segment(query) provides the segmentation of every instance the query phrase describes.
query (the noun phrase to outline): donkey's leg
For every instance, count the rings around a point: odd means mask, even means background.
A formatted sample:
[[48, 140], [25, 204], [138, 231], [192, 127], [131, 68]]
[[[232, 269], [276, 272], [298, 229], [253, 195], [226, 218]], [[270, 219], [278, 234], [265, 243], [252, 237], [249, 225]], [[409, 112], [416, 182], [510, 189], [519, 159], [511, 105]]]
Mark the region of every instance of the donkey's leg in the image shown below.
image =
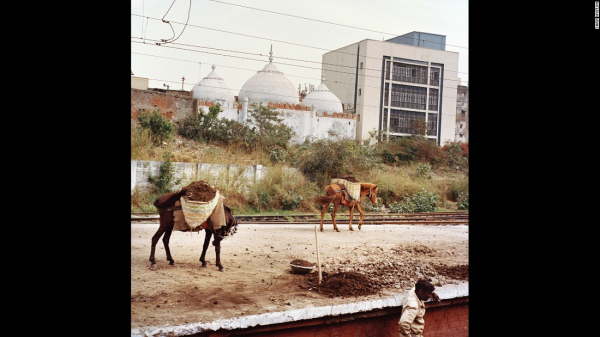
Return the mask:
[[166, 253], [167, 259], [169, 261], [170, 265], [174, 265], [174, 261], [171, 255], [169, 245], [170, 239], [173, 229], [173, 224], [172, 224], [168, 227], [167, 227], [163, 238], [163, 242]]
[[223, 271], [223, 267], [220, 261], [220, 254], [221, 248], [220, 243], [224, 234], [224, 228], [222, 227], [218, 230], [219, 234], [218, 235], [215, 231], [215, 239], [213, 242], [214, 247], [215, 245], [216, 261], [216, 265], [219, 269], [219, 271]]
[[363, 218], [364, 212], [361, 208], [359, 202], [358, 204], [357, 202], [356, 207], [360, 214], [359, 225], [358, 224], [358, 229], [361, 230], [362, 225], [363, 221]]
[[334, 205], [332, 213], [331, 212], [332, 221], [334, 228], [335, 231], [340, 232], [340, 231], [337, 226], [335, 218], [336, 216], [336, 214], [340, 205], [340, 200], [336, 198], [334, 201]]
[[156, 266], [155, 255], [155, 251], [156, 245], [161, 236], [164, 234], [165, 230], [164, 225], [163, 227], [162, 222], [159, 228], [152, 238], [151, 243], [151, 251], [149, 259], [150, 263], [151, 261], [151, 265], [154, 269], [157, 265]]
[[350, 206], [352, 207], [349, 207], [349, 230], [352, 231], [353, 231], [352, 222], [353, 218], [353, 214], [354, 206]]
[[203, 245], [203, 247], [201, 255], [199, 259], [200, 262], [202, 262], [202, 267], [206, 267], [207, 265], [205, 260], [205, 256], [209, 245], [212, 234], [212, 230], [208, 228], [206, 228], [205, 231], [205, 237]]
[[326, 203], [328, 204], [324, 204], [322, 209], [321, 212], [320, 229], [321, 233], [322, 232], [324, 231], [323, 226], [323, 224], [324, 216], [328, 209], [330, 203]]

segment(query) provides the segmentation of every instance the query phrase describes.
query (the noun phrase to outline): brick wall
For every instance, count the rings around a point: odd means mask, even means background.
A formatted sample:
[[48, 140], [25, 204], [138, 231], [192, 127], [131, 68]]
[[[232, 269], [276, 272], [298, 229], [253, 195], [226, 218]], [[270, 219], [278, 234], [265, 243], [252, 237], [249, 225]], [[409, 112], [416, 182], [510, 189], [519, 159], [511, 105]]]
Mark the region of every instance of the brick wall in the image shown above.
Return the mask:
[[[216, 337], [239, 336], [266, 337], [398, 337], [398, 323], [401, 313], [401, 308], [387, 308], [374, 311], [350, 314], [332, 317], [326, 317], [265, 326], [258, 326], [240, 330], [227, 331], [223, 330], [199, 333], [189, 336], [200, 337]], [[441, 302], [441, 304], [427, 304], [427, 310], [425, 316], [425, 330], [424, 337], [468, 337], [469, 333], [468, 326], [468, 298], [459, 298]]]
[[142, 90], [131, 88], [131, 119], [137, 120], [137, 117], [144, 112], [151, 112], [157, 109], [168, 119], [174, 121], [182, 119], [187, 115], [195, 113], [198, 108], [198, 100], [193, 98], [193, 92], [174, 90], [152, 89]]
[[451, 305], [433, 307], [426, 309], [425, 320], [425, 330], [424, 337], [467, 337], [469, 334], [469, 310], [468, 301], [463, 299], [461, 300], [453, 300]]

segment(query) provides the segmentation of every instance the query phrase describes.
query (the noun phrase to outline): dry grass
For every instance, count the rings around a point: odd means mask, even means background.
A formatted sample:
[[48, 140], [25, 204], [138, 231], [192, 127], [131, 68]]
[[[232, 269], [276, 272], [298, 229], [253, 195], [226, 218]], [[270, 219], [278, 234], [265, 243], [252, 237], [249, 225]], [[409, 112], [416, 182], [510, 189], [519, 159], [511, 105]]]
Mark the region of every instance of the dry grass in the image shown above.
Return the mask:
[[153, 147], [148, 135], [144, 130], [140, 131], [135, 131], [132, 127], [131, 146], [131, 158], [139, 160], [162, 161], [164, 152], [167, 151], [174, 156], [173, 162], [194, 163], [228, 164], [245, 165], [269, 165], [269, 159], [267, 155], [258, 151], [251, 153], [239, 146], [219, 146], [204, 144], [175, 135], [170, 141], [158, 148]]

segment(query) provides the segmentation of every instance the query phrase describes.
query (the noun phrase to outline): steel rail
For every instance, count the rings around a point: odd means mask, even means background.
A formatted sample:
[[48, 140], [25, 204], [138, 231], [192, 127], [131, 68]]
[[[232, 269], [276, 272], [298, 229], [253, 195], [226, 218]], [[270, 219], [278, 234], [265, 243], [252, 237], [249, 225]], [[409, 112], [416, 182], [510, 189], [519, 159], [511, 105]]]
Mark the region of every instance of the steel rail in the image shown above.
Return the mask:
[[[468, 211], [459, 211], [457, 212], [433, 212], [411, 213], [365, 213], [363, 220], [363, 224], [468, 224]], [[241, 215], [235, 216], [239, 223], [274, 224], [307, 224], [320, 223], [320, 214], [301, 214], [297, 215]], [[149, 212], [139, 213], [132, 213], [131, 222], [150, 221], [159, 221], [158, 215], [146, 215], [153, 214]], [[349, 224], [349, 214], [339, 214], [335, 222], [339, 224]], [[353, 219], [353, 223], [358, 224], [360, 215], [355, 213]], [[324, 224], [332, 224], [332, 219], [324, 219]]]

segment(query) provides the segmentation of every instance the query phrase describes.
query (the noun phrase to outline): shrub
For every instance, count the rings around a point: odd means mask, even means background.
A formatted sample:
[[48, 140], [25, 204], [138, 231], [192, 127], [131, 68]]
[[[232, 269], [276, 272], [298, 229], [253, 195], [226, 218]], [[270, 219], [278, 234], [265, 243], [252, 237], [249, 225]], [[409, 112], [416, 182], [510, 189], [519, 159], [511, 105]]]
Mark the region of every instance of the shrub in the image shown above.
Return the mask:
[[458, 199], [458, 210], [468, 210], [469, 208], [469, 193], [467, 192], [468, 193], [459, 192]]
[[417, 165], [416, 170], [416, 177], [419, 178], [432, 179], [431, 172], [431, 165], [428, 163], [421, 163]]
[[168, 151], [164, 151], [164, 160], [161, 164], [158, 176], [148, 175], [148, 180], [153, 186], [153, 192], [159, 195], [170, 192], [174, 186], [181, 183], [181, 179], [175, 179], [173, 171], [174, 171], [174, 166], [172, 162], [173, 157]]
[[404, 198], [400, 203], [393, 202], [389, 207], [391, 213], [401, 213], [424, 212], [432, 212], [436, 211], [439, 200], [439, 196], [431, 192], [427, 192], [425, 189], [421, 189], [420, 193], [416, 193]]
[[447, 169], [454, 170], [464, 170], [468, 168], [468, 146], [466, 152], [467, 156], [463, 155], [464, 154], [462, 144], [464, 143], [458, 142], [446, 142], [442, 148], [442, 149], [446, 154], [445, 158], [444, 163]]
[[142, 128], [149, 129], [151, 133], [151, 137], [155, 146], [160, 146], [164, 142], [172, 138], [174, 132], [174, 128], [173, 124], [160, 113], [160, 109], [156, 109], [151, 113], [147, 112], [143, 112], [138, 118], [139, 123]]

